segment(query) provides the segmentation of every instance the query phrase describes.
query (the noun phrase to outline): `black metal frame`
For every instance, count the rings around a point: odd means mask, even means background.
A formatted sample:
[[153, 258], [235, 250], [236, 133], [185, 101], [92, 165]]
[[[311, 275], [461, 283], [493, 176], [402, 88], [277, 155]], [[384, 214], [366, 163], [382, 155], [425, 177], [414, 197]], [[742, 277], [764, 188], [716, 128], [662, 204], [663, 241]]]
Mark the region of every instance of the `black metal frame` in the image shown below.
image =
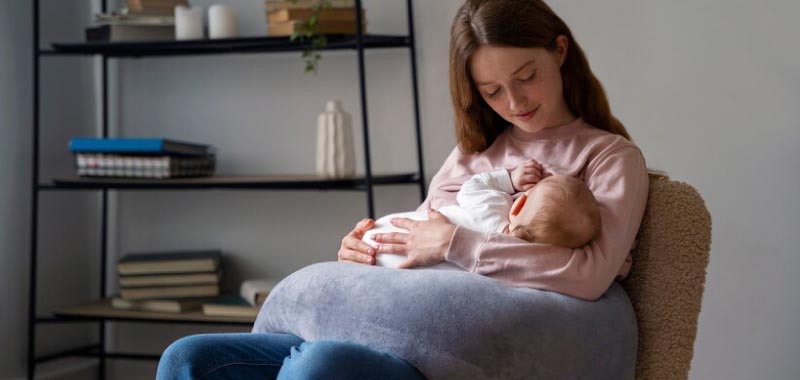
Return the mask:
[[[364, 35], [362, 28], [362, 0], [355, 0], [354, 10], [357, 21], [357, 33], [355, 37], [333, 36], [326, 50], [353, 49], [357, 50], [365, 166], [365, 178], [351, 181], [294, 182], [284, 183], [270, 182], [218, 185], [138, 186], [134, 184], [45, 185], [39, 184], [40, 96], [41, 57], [82, 54], [102, 55], [102, 138], [109, 135], [108, 90], [108, 59], [115, 57], [151, 57], [175, 55], [278, 52], [302, 50], [302, 45], [290, 42], [286, 39], [270, 37], [242, 38], [210, 42], [86, 44], [62, 44], [60, 50], [40, 50], [40, 0], [33, 0], [33, 111], [30, 246], [27, 369], [27, 379], [34, 379], [36, 364], [71, 356], [98, 357], [98, 378], [105, 379], [105, 359], [158, 360], [159, 355], [106, 352], [105, 321], [148, 323], [163, 323], [229, 325], [241, 325], [241, 323], [221, 322], [200, 322], [114, 318], [84, 318], [38, 317], [36, 309], [37, 289], [39, 193], [55, 190], [99, 190], [101, 194], [101, 261], [100, 298], [106, 297], [108, 220], [108, 190], [187, 189], [244, 189], [355, 190], [366, 191], [368, 216], [374, 217], [374, 186], [384, 184], [415, 184], [419, 186], [421, 201], [426, 195], [417, 77], [416, 46], [414, 32], [412, 0], [407, 0], [408, 37]], [[365, 68], [364, 50], [370, 48], [388, 48], [407, 47], [410, 51], [414, 114], [418, 167], [417, 174], [376, 177], [372, 174]], [[37, 357], [35, 342], [37, 324], [64, 324], [98, 322], [100, 343]], [[102, 12], [107, 10], [107, 0], [99, 0]]]

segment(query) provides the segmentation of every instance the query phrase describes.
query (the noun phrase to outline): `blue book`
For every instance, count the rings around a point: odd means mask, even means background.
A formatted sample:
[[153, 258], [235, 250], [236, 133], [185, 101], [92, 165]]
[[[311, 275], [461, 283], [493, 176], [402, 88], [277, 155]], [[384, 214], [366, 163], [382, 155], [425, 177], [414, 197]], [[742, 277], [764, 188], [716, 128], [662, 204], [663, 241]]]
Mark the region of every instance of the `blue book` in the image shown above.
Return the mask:
[[109, 153], [143, 155], [167, 155], [200, 156], [209, 155], [214, 153], [214, 148], [208, 145], [192, 143], [160, 138], [71, 138], [69, 145], [70, 151], [74, 153]]

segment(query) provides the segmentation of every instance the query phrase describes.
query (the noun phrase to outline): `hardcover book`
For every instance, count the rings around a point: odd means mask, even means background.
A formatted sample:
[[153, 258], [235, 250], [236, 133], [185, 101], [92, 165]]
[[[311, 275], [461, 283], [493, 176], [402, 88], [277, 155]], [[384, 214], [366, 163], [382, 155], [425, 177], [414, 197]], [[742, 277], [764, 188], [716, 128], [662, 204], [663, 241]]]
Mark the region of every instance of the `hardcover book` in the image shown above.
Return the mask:
[[[276, 23], [292, 21], [306, 21], [310, 19], [314, 11], [310, 9], [281, 9], [269, 12], [268, 13], [268, 23]], [[338, 8], [334, 9], [329, 9], [321, 10], [318, 15], [318, 22], [348, 22], [355, 23], [356, 19], [354, 10], [349, 8]], [[362, 9], [362, 21], [365, 16], [365, 11]]]
[[178, 252], [152, 253], [139, 253], [129, 254], [125, 256], [118, 262], [117, 267], [118, 273], [123, 276], [132, 275], [159, 274], [170, 274], [187, 273], [210, 272], [219, 271], [221, 263], [221, 251], [180, 251]]
[[129, 288], [121, 288], [120, 291], [121, 298], [128, 300], [163, 299], [178, 298], [207, 297], [213, 297], [219, 295], [219, 285], [213, 285], [178, 286], [166, 287]]
[[208, 302], [211, 298], [166, 299], [144, 300], [129, 300], [118, 297], [114, 297], [111, 302], [111, 306], [116, 309], [133, 310], [172, 313], [181, 313], [194, 310], [200, 310], [203, 302]]
[[179, 5], [187, 6], [189, 5], [187, 0], [127, 0], [128, 13], [139, 14], [174, 15], [174, 8]]
[[175, 39], [174, 25], [153, 25], [131, 24], [106, 24], [92, 27], [85, 28], [85, 38], [86, 42], [135, 42], [158, 41], [171, 41]]
[[[357, 34], [357, 24], [352, 21], [348, 21], [344, 22], [340, 21], [330, 21], [326, 22], [317, 22], [317, 32], [321, 34]], [[301, 21], [287, 21], [289, 22], [271, 23], [268, 26], [268, 36], [290, 36], [295, 32], [305, 32], [305, 23]], [[365, 23], [362, 28], [362, 33], [366, 34], [367, 32]]]
[[214, 153], [214, 148], [209, 145], [193, 143], [162, 138], [71, 138], [69, 145], [70, 151], [74, 153], [107, 153], [126, 154], [149, 155], [170, 155], [203, 156]]
[[221, 272], [212, 272], [208, 273], [173, 274], [159, 275], [119, 276], [119, 285], [126, 288], [143, 287], [166, 286], [198, 285], [219, 284], [221, 277]]
[[199, 156], [140, 156], [107, 154], [99, 153], [95, 154], [89, 153], [76, 153], [75, 158], [78, 176], [99, 177], [144, 178], [151, 178], [160, 179], [186, 177], [201, 177], [214, 175], [216, 163], [215, 155]]
[[[294, 2], [274, 0], [265, 0], [265, 6], [268, 11], [283, 9], [294, 9], [303, 8], [310, 9], [321, 4], [321, 0], [298, 0]], [[335, 8], [344, 7], [348, 7], [352, 8], [356, 5], [354, 0], [329, 0], [330, 6]]]
[[261, 307], [256, 307], [250, 304], [242, 298], [234, 296], [226, 296], [224, 297], [220, 297], [212, 301], [208, 302], [202, 304], [202, 309], [204, 314], [210, 316], [233, 317], [256, 317]]

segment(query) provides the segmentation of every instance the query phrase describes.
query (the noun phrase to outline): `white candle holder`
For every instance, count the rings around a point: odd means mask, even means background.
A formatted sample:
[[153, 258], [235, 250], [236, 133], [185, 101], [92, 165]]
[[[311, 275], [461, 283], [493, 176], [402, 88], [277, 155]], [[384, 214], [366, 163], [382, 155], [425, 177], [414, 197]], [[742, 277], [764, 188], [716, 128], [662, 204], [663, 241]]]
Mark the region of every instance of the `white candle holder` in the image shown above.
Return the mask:
[[209, 7], [208, 11], [209, 25], [209, 36], [211, 39], [226, 38], [233, 38], [237, 36], [236, 27], [236, 18], [233, 11], [230, 7], [223, 5], [217, 4]]
[[180, 5], [175, 8], [175, 36], [176, 40], [184, 40], [203, 39], [204, 37], [203, 24], [203, 11], [202, 7], [188, 7]]

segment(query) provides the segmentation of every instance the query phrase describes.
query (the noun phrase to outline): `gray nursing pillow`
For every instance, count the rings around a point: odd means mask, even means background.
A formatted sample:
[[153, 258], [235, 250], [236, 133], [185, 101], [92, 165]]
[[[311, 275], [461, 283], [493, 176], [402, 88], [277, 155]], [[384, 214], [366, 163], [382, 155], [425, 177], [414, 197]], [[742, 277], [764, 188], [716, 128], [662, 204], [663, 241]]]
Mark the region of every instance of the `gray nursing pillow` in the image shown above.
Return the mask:
[[466, 272], [431, 270], [402, 270], [349, 263], [330, 262], [312, 265], [295, 272], [277, 285], [263, 305], [252, 333], [290, 333], [307, 340], [346, 340], [366, 345], [377, 350], [394, 353], [416, 367], [430, 380], [447, 379], [526, 379], [633, 379], [636, 354], [637, 327], [632, 307], [622, 288], [615, 282], [605, 296], [595, 302], [587, 302], [551, 292], [509, 287], [488, 277]]

